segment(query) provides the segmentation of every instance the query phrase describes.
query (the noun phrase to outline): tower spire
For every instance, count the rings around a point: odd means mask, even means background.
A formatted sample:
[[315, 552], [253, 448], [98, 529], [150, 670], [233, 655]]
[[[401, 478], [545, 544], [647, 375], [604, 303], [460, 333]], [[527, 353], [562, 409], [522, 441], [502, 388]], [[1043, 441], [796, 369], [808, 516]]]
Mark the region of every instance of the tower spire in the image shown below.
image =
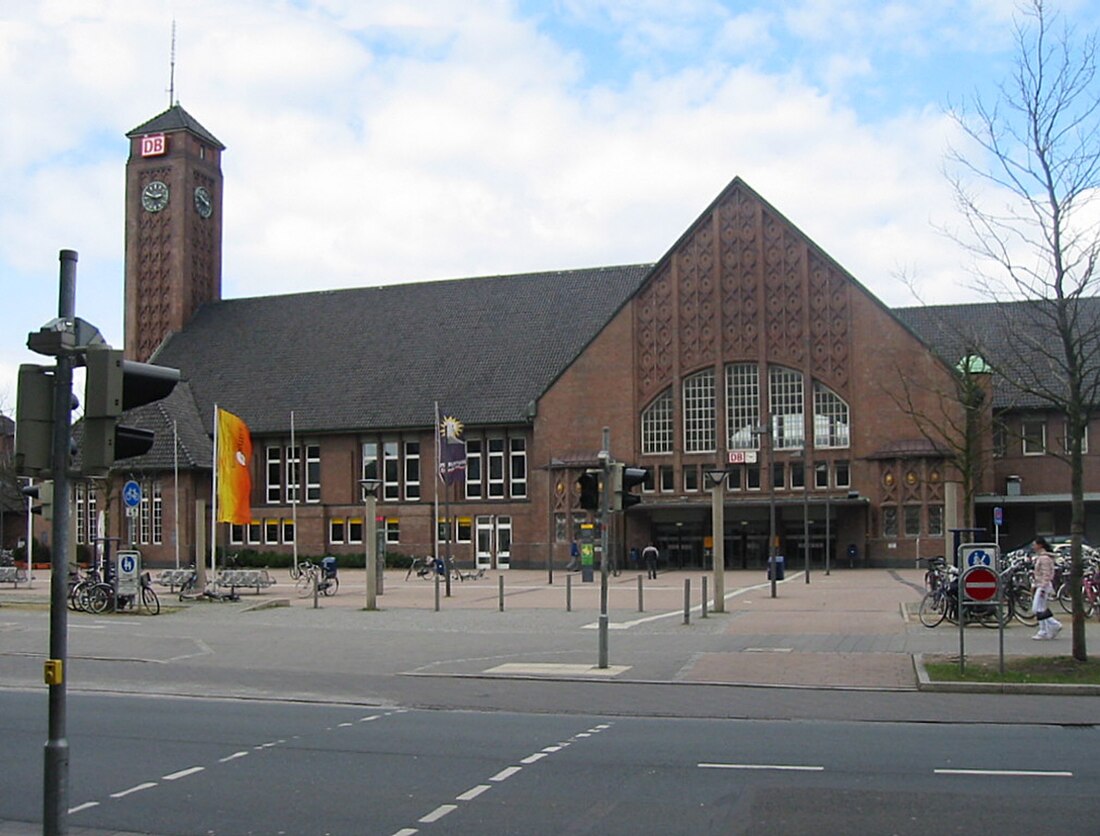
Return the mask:
[[171, 35], [170, 64], [170, 78], [168, 91], [169, 95], [169, 109], [176, 105], [174, 81], [176, 50], [176, 22], [174, 18], [172, 22]]

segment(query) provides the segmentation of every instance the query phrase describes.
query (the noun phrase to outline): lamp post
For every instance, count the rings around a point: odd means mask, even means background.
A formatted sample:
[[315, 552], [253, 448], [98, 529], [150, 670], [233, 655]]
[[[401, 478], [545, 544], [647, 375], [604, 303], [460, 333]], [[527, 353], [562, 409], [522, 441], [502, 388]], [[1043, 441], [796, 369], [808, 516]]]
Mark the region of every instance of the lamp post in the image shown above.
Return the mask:
[[707, 469], [706, 474], [712, 491], [712, 527], [714, 591], [713, 613], [724, 613], [724, 570], [725, 566], [724, 551], [724, 488], [729, 471], [725, 469]]
[[812, 476], [808, 448], [804, 441], [803, 446], [794, 451], [793, 457], [801, 459], [803, 468], [803, 537], [802, 544], [804, 555], [805, 583], [810, 583], [810, 549], [809, 534], [808, 493], [810, 489], [810, 481]]
[[364, 500], [364, 523], [363, 528], [366, 582], [366, 609], [372, 611], [377, 609], [378, 565], [376, 524], [376, 509], [377, 491], [381, 484], [381, 479], [360, 479]]
[[771, 431], [769, 425], [760, 425], [753, 429], [753, 433], [761, 439], [761, 445], [766, 444], [769, 454], [767, 458], [767, 468], [761, 463], [761, 478], [766, 478], [769, 486], [769, 531], [767, 549], [767, 561], [769, 569], [770, 583], [770, 597], [777, 598], [777, 582], [778, 568], [775, 563], [775, 530], [776, 526], [775, 513], [775, 483], [773, 471], [773, 456], [771, 438]]

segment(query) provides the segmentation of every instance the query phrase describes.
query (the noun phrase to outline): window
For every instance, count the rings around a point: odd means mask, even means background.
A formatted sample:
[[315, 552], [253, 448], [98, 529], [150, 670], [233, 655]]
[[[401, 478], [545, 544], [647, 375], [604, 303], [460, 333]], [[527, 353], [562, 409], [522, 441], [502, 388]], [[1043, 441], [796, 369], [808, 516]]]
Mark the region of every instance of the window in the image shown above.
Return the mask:
[[836, 488], [851, 488], [849, 461], [844, 460], [839, 460], [834, 463], [834, 483]]
[[659, 483], [661, 492], [673, 492], [675, 489], [674, 468], [670, 465], [660, 465], [658, 469]]
[[1022, 421], [1022, 449], [1023, 455], [1043, 455], [1046, 450], [1046, 421], [1039, 419], [1030, 419]]
[[267, 544], [278, 544], [279, 540], [280, 526], [280, 520], [268, 518], [264, 520], [264, 542]]
[[732, 450], [744, 450], [757, 449], [759, 445], [758, 429], [760, 424], [760, 399], [759, 370], [757, 364], [741, 363], [728, 365], [726, 369], [726, 391], [727, 447]]
[[769, 370], [769, 400], [773, 438], [775, 449], [796, 449], [804, 446], [803, 381], [801, 373], [795, 370], [773, 365]]
[[747, 490], [760, 490], [761, 486], [761, 473], [759, 464], [750, 464], [746, 466], [746, 484]]
[[993, 457], [1001, 458], [1007, 455], [1007, 428], [1003, 422], [999, 419], [994, 421], [993, 426]]
[[320, 446], [315, 444], [305, 446], [306, 462], [306, 503], [318, 503], [321, 498], [321, 475]]
[[92, 545], [98, 538], [98, 531], [97, 494], [93, 484], [79, 482], [75, 483], [76, 539], [78, 543]]
[[301, 467], [301, 451], [298, 445], [286, 447], [285, 471], [286, 475], [286, 502], [291, 503], [300, 503], [301, 476], [300, 467]]
[[818, 461], [814, 463], [815, 479], [815, 487], [819, 489], [827, 489], [829, 486], [829, 462]]
[[772, 485], [774, 489], [783, 489], [785, 486], [785, 468], [783, 463], [779, 462], [773, 463], [771, 468], [772, 474]]
[[473, 523], [472, 518], [466, 517], [457, 519], [457, 530], [456, 542], [463, 543], [470, 543], [472, 539]]
[[846, 448], [850, 445], [849, 428], [849, 408], [846, 402], [825, 385], [815, 382], [813, 386], [814, 398], [814, 445], [819, 448]]
[[276, 446], [269, 446], [266, 450], [266, 503], [279, 503], [281, 499], [281, 448]]
[[152, 542], [160, 545], [163, 541], [163, 503], [159, 481], [153, 481], [150, 485], [152, 496]]
[[568, 537], [567, 526], [567, 517], [565, 513], [557, 512], [554, 516], [554, 540], [559, 543], [566, 542]]
[[882, 508], [882, 532], [884, 537], [897, 537], [898, 531], [898, 510], [896, 507], [888, 506]]
[[346, 537], [346, 521], [342, 518], [332, 518], [329, 523], [329, 542], [333, 544], [339, 544], [344, 542]]
[[685, 379], [683, 383], [684, 449], [687, 453], [712, 452], [716, 449], [714, 375], [713, 369], [707, 369]]
[[527, 496], [527, 473], [526, 444], [524, 438], [510, 438], [509, 442], [510, 450], [509, 462], [510, 468], [510, 494], [512, 498], [522, 498]]
[[140, 544], [161, 544], [163, 540], [163, 506], [159, 481], [152, 480], [141, 482], [141, 501], [139, 506], [137, 539]]
[[904, 531], [906, 537], [919, 537], [921, 533], [921, 507], [918, 505], [907, 505], [904, 509]]
[[383, 442], [383, 500], [400, 500], [400, 484], [399, 451], [398, 442], [393, 440]]
[[941, 505], [933, 505], [928, 507], [928, 534], [931, 536], [943, 536], [944, 532], [944, 507]]
[[[1071, 454], [1071, 430], [1068, 418], [1063, 425], [1063, 450], [1066, 455]], [[1083, 456], [1088, 453], [1088, 434], [1087, 423], [1083, 430], [1081, 441], [1081, 452]]]
[[294, 521], [292, 518], [282, 519], [282, 542], [288, 544], [293, 544], [295, 541], [295, 528]]
[[247, 543], [253, 545], [257, 545], [261, 543], [261, 523], [257, 520], [252, 520], [247, 527]]
[[349, 518], [347, 521], [347, 543], [352, 544], [359, 544], [363, 543], [364, 533], [363, 518]]
[[673, 403], [671, 387], [661, 394], [643, 411], [641, 422], [642, 454], [665, 454], [673, 452]]
[[404, 446], [405, 497], [409, 500], [415, 500], [420, 498], [420, 447], [419, 442], [407, 441]]
[[505, 494], [504, 459], [505, 446], [503, 438], [489, 438], [488, 443], [488, 498], [503, 498]]
[[697, 465], [691, 464], [683, 466], [683, 488], [685, 492], [695, 492], [699, 490], [699, 469]]
[[365, 480], [377, 480], [380, 478], [378, 465], [378, 446], [376, 442], [364, 442], [362, 445], [362, 457], [361, 478]]
[[468, 499], [482, 498], [482, 443], [480, 439], [467, 439], [467, 448], [466, 495]]
[[726, 481], [727, 490], [734, 491], [740, 491], [742, 488], [742, 475], [744, 468], [742, 465], [729, 465]]
[[398, 518], [387, 518], [384, 523], [385, 542], [388, 544], [396, 544], [400, 542], [400, 527]]
[[229, 543], [232, 545], [242, 545], [244, 542], [245, 526], [237, 524], [230, 524], [229, 531]]
[[805, 470], [804, 463], [800, 461], [792, 461], [790, 464], [790, 485], [792, 489], [805, 489]]

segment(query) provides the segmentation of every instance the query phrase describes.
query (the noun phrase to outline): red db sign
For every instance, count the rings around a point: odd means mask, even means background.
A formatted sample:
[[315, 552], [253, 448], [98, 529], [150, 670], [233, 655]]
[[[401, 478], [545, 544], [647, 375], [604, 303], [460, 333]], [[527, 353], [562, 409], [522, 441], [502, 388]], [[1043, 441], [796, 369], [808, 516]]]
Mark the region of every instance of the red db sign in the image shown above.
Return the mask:
[[162, 133], [160, 134], [148, 135], [141, 137], [140, 148], [140, 156], [145, 157], [162, 155], [166, 153], [166, 136]]

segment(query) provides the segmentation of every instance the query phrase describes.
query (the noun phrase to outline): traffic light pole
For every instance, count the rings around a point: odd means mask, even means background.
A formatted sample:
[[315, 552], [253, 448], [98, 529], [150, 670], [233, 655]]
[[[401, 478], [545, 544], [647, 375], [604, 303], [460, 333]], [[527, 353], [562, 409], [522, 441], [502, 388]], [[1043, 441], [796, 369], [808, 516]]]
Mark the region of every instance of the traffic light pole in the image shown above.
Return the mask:
[[601, 562], [600, 613], [598, 619], [598, 669], [607, 669], [609, 665], [608, 650], [609, 617], [608, 612], [608, 566], [609, 544], [611, 478], [610, 447], [610, 428], [604, 427], [602, 433], [602, 444], [599, 456], [602, 473], [602, 484], [600, 513], [601, 519]]
[[[73, 364], [73, 354], [62, 352], [57, 355], [53, 396], [52, 456], [55, 505], [53, 510], [50, 606], [49, 658], [46, 662], [44, 674], [49, 696], [48, 738], [45, 745], [43, 831], [48, 836], [67, 833], [69, 757], [69, 749], [66, 733], [66, 687], [64, 670], [67, 654], [67, 571], [71, 547], [68, 461], [70, 452]], [[77, 252], [63, 249], [60, 254], [59, 318], [66, 321], [75, 318], [75, 297]]]

